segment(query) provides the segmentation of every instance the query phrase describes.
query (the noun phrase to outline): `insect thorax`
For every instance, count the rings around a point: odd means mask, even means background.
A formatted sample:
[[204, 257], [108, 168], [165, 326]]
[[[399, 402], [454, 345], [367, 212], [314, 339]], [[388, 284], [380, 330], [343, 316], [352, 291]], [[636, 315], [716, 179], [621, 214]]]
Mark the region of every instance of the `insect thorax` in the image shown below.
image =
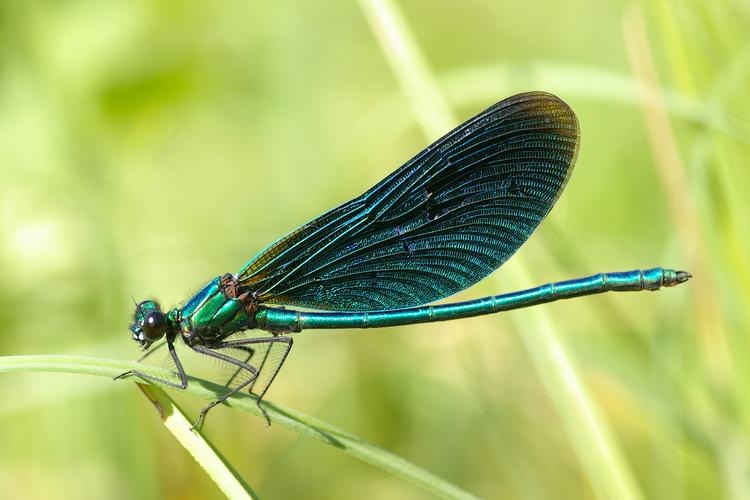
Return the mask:
[[185, 340], [191, 343], [202, 343], [206, 341], [219, 340], [239, 331], [246, 330], [254, 327], [255, 320], [251, 310], [241, 300], [228, 296], [226, 289], [227, 280], [226, 276], [214, 278], [208, 283], [187, 302], [180, 312], [180, 329]]

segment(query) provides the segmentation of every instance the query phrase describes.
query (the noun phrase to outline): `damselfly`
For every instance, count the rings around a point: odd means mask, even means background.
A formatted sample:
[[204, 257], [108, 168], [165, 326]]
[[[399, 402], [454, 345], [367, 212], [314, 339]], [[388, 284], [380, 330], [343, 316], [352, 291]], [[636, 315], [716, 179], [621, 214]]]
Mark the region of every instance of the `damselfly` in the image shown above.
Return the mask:
[[[235, 368], [233, 389], [204, 408], [195, 425], [200, 425], [209, 410], [246, 387], [251, 393], [262, 372], [266, 380], [256, 392], [260, 403], [293, 346], [290, 334], [307, 329], [374, 328], [471, 317], [607, 291], [655, 290], [687, 281], [690, 273], [660, 268], [597, 275], [459, 303], [426, 306], [473, 285], [499, 267], [523, 244], [554, 205], [571, 174], [579, 146], [579, 126], [575, 114], [562, 100], [548, 93], [530, 92], [507, 98], [461, 125], [431, 145], [364, 194], [299, 227], [258, 254], [237, 273], [215, 277], [182, 306], [164, 313], [156, 300], [138, 302], [130, 330], [144, 351], [164, 337], [180, 382], [162, 379], [133, 369], [119, 377], [133, 376], [183, 389], [189, 382], [173, 345], [178, 337], [195, 352], [227, 362]], [[286, 308], [281, 305], [323, 310], [310, 312]]]

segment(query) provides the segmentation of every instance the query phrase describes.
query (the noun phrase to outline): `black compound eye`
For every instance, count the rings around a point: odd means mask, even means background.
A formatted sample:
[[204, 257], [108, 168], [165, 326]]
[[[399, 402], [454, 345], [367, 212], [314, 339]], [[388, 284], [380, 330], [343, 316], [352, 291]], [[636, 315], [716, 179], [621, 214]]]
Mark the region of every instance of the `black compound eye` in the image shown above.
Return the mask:
[[167, 326], [165, 315], [160, 311], [152, 311], [144, 318], [142, 328], [143, 333], [148, 340], [153, 341], [160, 339], [166, 332]]

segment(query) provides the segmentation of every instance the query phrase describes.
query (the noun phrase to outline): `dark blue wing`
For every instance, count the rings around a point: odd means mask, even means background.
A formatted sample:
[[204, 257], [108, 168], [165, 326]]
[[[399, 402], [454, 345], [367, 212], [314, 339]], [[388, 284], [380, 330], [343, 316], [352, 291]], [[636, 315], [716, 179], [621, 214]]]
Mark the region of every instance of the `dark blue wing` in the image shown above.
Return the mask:
[[501, 265], [522, 245], [553, 206], [571, 174], [579, 143], [578, 122], [572, 110], [561, 100], [552, 94], [535, 92], [516, 95], [498, 103], [448, 133], [361, 196], [316, 218], [276, 242], [249, 262], [237, 275], [243, 289], [255, 291], [259, 301], [333, 310], [352, 311], [379, 310], [415, 306], [442, 299], [476, 283]]

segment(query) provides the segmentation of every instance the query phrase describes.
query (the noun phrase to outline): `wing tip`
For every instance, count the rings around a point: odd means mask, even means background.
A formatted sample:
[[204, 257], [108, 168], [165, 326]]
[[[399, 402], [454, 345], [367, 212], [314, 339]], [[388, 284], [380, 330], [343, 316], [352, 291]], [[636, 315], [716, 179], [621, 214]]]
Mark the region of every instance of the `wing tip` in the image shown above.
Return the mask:
[[[567, 164], [566, 175], [561, 181], [555, 197], [549, 207], [548, 213], [561, 195], [571, 176], [575, 166], [580, 146], [580, 126], [577, 116], [568, 103], [556, 95], [549, 92], [536, 90], [513, 95], [497, 103], [495, 107], [499, 109], [504, 108], [503, 112], [508, 114], [517, 112], [529, 115], [537, 115], [549, 121], [549, 129], [555, 133], [565, 137], [573, 144], [565, 156], [565, 160]], [[514, 108], [522, 107], [520, 111]]]

